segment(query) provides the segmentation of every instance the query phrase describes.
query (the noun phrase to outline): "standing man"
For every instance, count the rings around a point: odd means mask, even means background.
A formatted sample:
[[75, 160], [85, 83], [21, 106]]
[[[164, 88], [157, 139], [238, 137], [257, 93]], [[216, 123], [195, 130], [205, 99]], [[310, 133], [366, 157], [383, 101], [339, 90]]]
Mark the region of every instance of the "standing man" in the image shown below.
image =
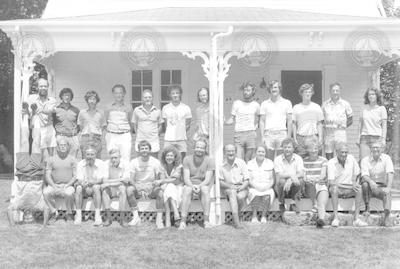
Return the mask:
[[64, 88], [60, 91], [59, 96], [62, 102], [52, 110], [53, 114], [55, 130], [56, 130], [56, 138], [65, 138], [70, 145], [70, 154], [76, 158], [79, 148], [79, 140], [77, 135], [79, 130], [77, 120], [79, 113], [79, 109], [71, 104], [73, 97], [73, 91], [69, 88]]
[[319, 146], [321, 146], [323, 141], [323, 130], [322, 123], [324, 118], [323, 113], [321, 107], [317, 104], [311, 101], [312, 96], [314, 93], [313, 84], [303, 84], [299, 89], [299, 93], [302, 98], [302, 103], [296, 104], [293, 108], [293, 137], [295, 141], [297, 148], [297, 152], [303, 159], [306, 155], [306, 145], [310, 142], [318, 142]]
[[85, 94], [84, 98], [89, 108], [81, 110], [78, 116], [78, 124], [81, 131], [80, 146], [82, 156], [84, 156], [84, 149], [89, 145], [95, 148], [97, 153], [96, 158], [101, 159], [102, 143], [102, 138], [103, 130], [106, 126], [106, 123], [103, 111], [97, 108], [97, 104], [101, 101], [96, 91], [89, 91]]
[[287, 138], [282, 141], [283, 154], [277, 156], [274, 161], [274, 168], [276, 175], [276, 183], [274, 188], [279, 202], [279, 208], [283, 216], [284, 211], [286, 210], [285, 205], [285, 197], [292, 199], [290, 206], [290, 210], [294, 211], [298, 214], [300, 211], [298, 204], [300, 198], [301, 182], [304, 177], [304, 166], [302, 158], [298, 155], [294, 153], [294, 142], [292, 138]]
[[273, 160], [278, 155], [282, 154], [281, 142], [286, 138], [291, 137], [292, 131], [292, 104], [290, 100], [286, 99], [281, 96], [282, 87], [280, 81], [274, 80], [269, 83], [268, 90], [270, 94], [270, 98], [262, 102], [260, 110], [260, 127], [263, 137], [263, 141], [267, 149], [267, 158]]
[[350, 126], [353, 122], [353, 112], [351, 107], [349, 103], [341, 98], [341, 85], [337, 82], [330, 85], [330, 99], [323, 103], [322, 108], [324, 116], [325, 134], [325, 152], [327, 160], [333, 158], [335, 146], [337, 144], [340, 142], [347, 143], [346, 128]]
[[26, 113], [30, 115], [33, 142], [32, 143], [32, 153], [39, 153], [43, 155], [46, 149], [49, 155], [52, 156], [54, 152], [54, 148], [56, 145], [56, 136], [55, 130], [53, 124], [53, 118], [47, 111], [54, 109], [56, 104], [56, 100], [52, 97], [48, 97], [48, 89], [49, 85], [47, 79], [41, 77], [38, 81], [38, 95], [35, 94], [30, 96], [28, 103], [23, 103], [23, 113]]
[[223, 192], [227, 195], [228, 199], [231, 209], [235, 228], [240, 229], [244, 228], [240, 225], [239, 216], [241, 210], [245, 204], [245, 200], [248, 194], [249, 175], [246, 163], [243, 160], [236, 157], [236, 150], [235, 146], [231, 144], [227, 144], [224, 148], [224, 151], [226, 159], [222, 165], [220, 172], [220, 182]]
[[45, 177], [47, 185], [43, 190], [44, 199], [49, 207], [51, 213], [57, 216], [56, 202], [56, 198], [61, 198], [65, 201], [67, 214], [67, 220], [73, 220], [72, 209], [74, 202], [74, 184], [76, 180], [76, 166], [77, 162], [75, 157], [69, 154], [69, 150], [70, 146], [68, 141], [62, 137], [57, 139], [56, 155], [48, 157], [46, 164], [46, 172]]
[[80, 224], [82, 219], [81, 211], [82, 207], [83, 197], [93, 197], [93, 199], [95, 210], [95, 220], [94, 225], [99, 227], [102, 223], [100, 212], [101, 204], [101, 185], [106, 177], [108, 176], [106, 166], [102, 160], [96, 158], [96, 150], [92, 147], [87, 147], [84, 152], [86, 157], [77, 163], [77, 180], [75, 192], [75, 201], [76, 207], [75, 224]]
[[338, 143], [336, 150], [336, 157], [335, 157], [328, 161], [328, 174], [329, 190], [331, 197], [334, 215], [334, 219], [330, 225], [334, 227], [338, 227], [340, 223], [338, 216], [338, 198], [351, 198], [355, 197], [355, 209], [353, 226], [364, 226], [368, 225], [359, 218], [360, 207], [362, 202], [362, 190], [360, 184], [359, 185], [360, 169], [358, 163], [352, 155], [348, 154], [348, 146], [343, 143]]
[[114, 101], [105, 111], [105, 116], [107, 124], [107, 133], [105, 137], [107, 149], [109, 151], [114, 148], [118, 148], [121, 153], [121, 158], [129, 162], [130, 161], [131, 151], [132, 144], [131, 143], [132, 138], [131, 133], [131, 128], [130, 121], [132, 117], [132, 110], [131, 106], [124, 103], [124, 98], [126, 94], [126, 90], [123, 85], [117, 84], [112, 87], [112, 92], [114, 97]]
[[366, 212], [369, 216], [370, 210], [369, 202], [372, 196], [383, 201], [384, 215], [384, 226], [390, 226], [389, 219], [391, 207], [391, 191], [394, 173], [393, 163], [389, 155], [382, 153], [383, 145], [378, 142], [374, 142], [371, 147], [371, 156], [364, 157], [361, 162], [361, 183]]
[[135, 149], [138, 149], [138, 145], [140, 141], [144, 140], [148, 141], [151, 145], [151, 155], [156, 158], [158, 157], [158, 153], [160, 149], [159, 135], [162, 129], [163, 118], [161, 116], [161, 111], [153, 105], [153, 94], [151, 90], [144, 90], [142, 93], [142, 105], [134, 109], [132, 119], [132, 127], [136, 134], [135, 145]]
[[175, 146], [181, 154], [183, 160], [185, 156], [187, 151], [187, 131], [189, 130], [192, 116], [190, 107], [186, 105], [181, 102], [182, 92], [181, 86], [177, 85], [173, 85], [168, 88], [168, 94], [171, 100], [171, 102], [162, 108], [162, 117], [165, 121], [166, 128], [165, 135], [164, 147], [171, 145]]
[[210, 189], [213, 183], [214, 166], [214, 162], [210, 157], [206, 155], [207, 141], [201, 138], [194, 143], [194, 150], [193, 155], [186, 156], [183, 162], [183, 178], [185, 186], [183, 190], [181, 212], [181, 222], [179, 227], [180, 231], [186, 228], [186, 221], [187, 215], [191, 202], [193, 194], [200, 196], [204, 218], [204, 228], [210, 228], [211, 226], [209, 221], [210, 205]]
[[244, 159], [247, 163], [253, 156], [256, 145], [256, 140], [257, 136], [256, 131], [258, 127], [259, 118], [260, 110], [260, 105], [255, 101], [253, 99], [256, 89], [254, 84], [247, 82], [242, 85], [240, 89], [243, 93], [243, 96], [242, 100], [237, 100], [233, 103], [231, 112], [231, 116], [225, 123], [229, 125], [235, 123], [234, 131], [235, 129], [234, 140], [236, 148], [238, 158]]

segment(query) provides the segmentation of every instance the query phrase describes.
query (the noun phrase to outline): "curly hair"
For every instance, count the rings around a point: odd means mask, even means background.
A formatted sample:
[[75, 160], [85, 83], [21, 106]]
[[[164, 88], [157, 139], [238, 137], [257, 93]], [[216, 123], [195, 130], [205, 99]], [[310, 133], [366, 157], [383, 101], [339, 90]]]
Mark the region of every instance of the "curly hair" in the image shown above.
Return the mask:
[[244, 82], [239, 88], [240, 91], [243, 91], [245, 88], [250, 87], [252, 88], [252, 96], [254, 96], [256, 91], [256, 85], [248, 81]]
[[364, 95], [364, 104], [370, 104], [370, 102], [368, 98], [369, 92], [370, 91], [374, 91], [377, 99], [377, 103], [379, 106], [382, 105], [382, 100], [380, 92], [377, 88], [373, 87], [371, 87], [367, 89]]
[[63, 98], [61, 97], [65, 94], [70, 94], [71, 98], [71, 100], [73, 99], [74, 95], [72, 89], [68, 88], [64, 88], [60, 91], [59, 96], [61, 100]]
[[100, 98], [97, 92], [93, 90], [91, 90], [87, 92], [84, 97], [85, 101], [88, 102], [88, 99], [91, 97], [95, 97], [98, 104], [100, 102]]
[[174, 159], [173, 166], [176, 167], [181, 164], [181, 155], [180, 153], [175, 146], [171, 145], [163, 149], [162, 153], [161, 154], [161, 163], [165, 168], [167, 165], [166, 161], [165, 159], [167, 154], [171, 152], [174, 154]]
[[278, 84], [279, 91], [282, 92], [282, 85], [280, 81], [276, 80], [273, 80], [269, 82], [267, 88], [268, 92], [271, 93], [271, 90], [275, 84]]

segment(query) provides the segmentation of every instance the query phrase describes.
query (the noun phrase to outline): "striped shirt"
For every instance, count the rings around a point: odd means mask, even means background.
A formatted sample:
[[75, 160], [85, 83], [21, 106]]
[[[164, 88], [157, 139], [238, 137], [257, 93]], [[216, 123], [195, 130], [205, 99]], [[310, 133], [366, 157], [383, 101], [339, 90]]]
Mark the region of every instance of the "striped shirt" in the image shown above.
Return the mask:
[[320, 182], [321, 178], [321, 172], [323, 167], [327, 167], [327, 159], [323, 157], [319, 156], [318, 156], [317, 160], [313, 161], [310, 160], [310, 157], [306, 157], [304, 160], [305, 174], [305, 181], [308, 182], [315, 183]]

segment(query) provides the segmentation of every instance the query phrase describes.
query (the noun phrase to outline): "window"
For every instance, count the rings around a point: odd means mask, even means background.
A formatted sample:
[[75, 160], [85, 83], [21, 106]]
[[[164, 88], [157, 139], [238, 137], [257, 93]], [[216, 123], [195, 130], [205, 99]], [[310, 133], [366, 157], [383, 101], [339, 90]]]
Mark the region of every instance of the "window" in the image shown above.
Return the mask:
[[133, 110], [136, 107], [140, 106], [142, 99], [142, 91], [146, 89], [152, 90], [153, 89], [152, 76], [152, 70], [136, 70], [132, 71], [132, 101], [131, 101]]
[[168, 92], [167, 90], [170, 85], [180, 85], [181, 87], [181, 70], [161, 70], [161, 98], [160, 103], [161, 109], [165, 104], [169, 103], [169, 99]]

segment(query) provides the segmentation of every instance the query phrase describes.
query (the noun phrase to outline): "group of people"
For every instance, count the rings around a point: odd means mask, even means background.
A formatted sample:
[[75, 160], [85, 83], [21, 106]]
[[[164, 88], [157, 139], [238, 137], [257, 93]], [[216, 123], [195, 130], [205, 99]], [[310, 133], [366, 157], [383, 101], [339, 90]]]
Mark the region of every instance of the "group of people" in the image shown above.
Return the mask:
[[[89, 108], [80, 110], [71, 104], [73, 93], [71, 89], [65, 88], [60, 91], [60, 103], [48, 95], [48, 81], [42, 78], [38, 82], [38, 94], [31, 95], [27, 103], [23, 103], [23, 114], [29, 115], [33, 138], [32, 152], [49, 155], [46, 160], [45, 187], [42, 192], [49, 210], [45, 222], [50, 218], [57, 218], [56, 198], [64, 198], [67, 206], [67, 219], [73, 219], [72, 210], [75, 203], [74, 223], [79, 224], [82, 219], [82, 202], [85, 197], [93, 197], [95, 212], [95, 225], [108, 225], [112, 224], [111, 210], [111, 198], [118, 198], [120, 210], [130, 209], [134, 215], [128, 225], [136, 225], [141, 222], [138, 212], [137, 199], [147, 197], [156, 199], [156, 224], [158, 228], [171, 226], [171, 210], [174, 217], [174, 224], [181, 229], [186, 228], [186, 219], [192, 198], [199, 197], [203, 208], [205, 229], [210, 227], [210, 191], [216, 177], [220, 180], [221, 193], [227, 196], [232, 211], [234, 226], [241, 229], [239, 214], [245, 205], [250, 205], [253, 211], [252, 222], [258, 222], [257, 211], [262, 211], [261, 222], [266, 222], [267, 212], [277, 196], [281, 213], [286, 210], [285, 199], [290, 199], [290, 210], [299, 212], [298, 202], [303, 196], [311, 199], [314, 211], [318, 214], [317, 227], [325, 226], [325, 208], [330, 196], [334, 213], [333, 226], [339, 226], [338, 211], [338, 198], [355, 197], [355, 226], [367, 225], [358, 217], [363, 200], [368, 215], [370, 197], [376, 197], [383, 200], [386, 225], [390, 212], [390, 195], [394, 171], [390, 157], [382, 152], [386, 137], [386, 127], [387, 115], [385, 107], [381, 105], [380, 92], [374, 88], [368, 88], [364, 96], [366, 106], [362, 112], [360, 135], [360, 165], [348, 152], [346, 128], [352, 124], [353, 114], [350, 104], [340, 97], [341, 86], [338, 82], [330, 85], [330, 99], [323, 103], [322, 107], [310, 100], [314, 92], [312, 84], [304, 84], [298, 89], [303, 101], [293, 107], [291, 102], [281, 96], [282, 87], [279, 81], [271, 81], [268, 86], [270, 98], [260, 104], [253, 100], [256, 88], [252, 83], [244, 83], [241, 88], [244, 98], [233, 102], [231, 115], [224, 124], [234, 124], [234, 143], [224, 146], [225, 161], [219, 166], [219, 174], [215, 176], [215, 161], [207, 154], [209, 138], [209, 88], [200, 88], [197, 97], [200, 105], [196, 108], [195, 132], [192, 138], [193, 154], [186, 156], [188, 137], [192, 116], [190, 107], [181, 102], [182, 88], [178, 85], [169, 86], [168, 91], [171, 101], [160, 110], [154, 106], [152, 90], [142, 91], [142, 104], [134, 109], [123, 101], [127, 90], [123, 85], [115, 85], [112, 89], [114, 102], [103, 111], [96, 107], [101, 99], [95, 91], [88, 91], [84, 97]], [[138, 156], [131, 160], [132, 130], [136, 135], [135, 146]], [[101, 161], [103, 134], [105, 139], [109, 160]], [[164, 126], [165, 130], [164, 142], [161, 150], [159, 138]], [[257, 145], [257, 131], [259, 127], [262, 143]], [[102, 205], [105, 212], [105, 219], [101, 218], [100, 212]], [[326, 157], [319, 156], [323, 145]], [[77, 159], [80, 150], [83, 160]], [[166, 211], [165, 225], [162, 215]], [[122, 219], [120, 225], [126, 225]]]

